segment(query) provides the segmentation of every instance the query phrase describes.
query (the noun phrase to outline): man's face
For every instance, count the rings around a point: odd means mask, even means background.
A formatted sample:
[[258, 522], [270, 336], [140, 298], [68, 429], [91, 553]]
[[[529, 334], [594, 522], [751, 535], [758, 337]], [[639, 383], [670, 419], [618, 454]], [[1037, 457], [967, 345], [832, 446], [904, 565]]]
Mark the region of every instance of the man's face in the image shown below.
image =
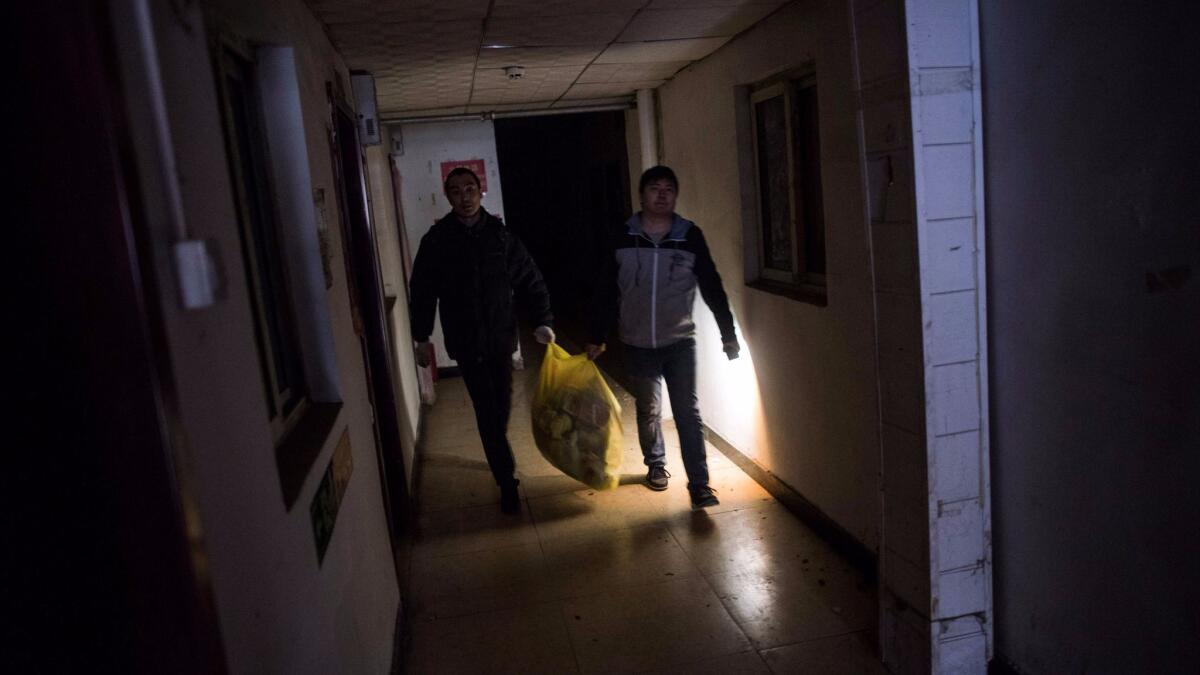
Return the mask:
[[676, 202], [676, 187], [670, 180], [660, 179], [647, 184], [643, 189], [641, 195], [642, 208], [644, 212], [657, 216], [668, 216], [674, 213]]
[[458, 216], [464, 218], [473, 218], [478, 212], [480, 207], [481, 195], [478, 185], [471, 175], [461, 174], [450, 178], [446, 186], [445, 193], [454, 213]]

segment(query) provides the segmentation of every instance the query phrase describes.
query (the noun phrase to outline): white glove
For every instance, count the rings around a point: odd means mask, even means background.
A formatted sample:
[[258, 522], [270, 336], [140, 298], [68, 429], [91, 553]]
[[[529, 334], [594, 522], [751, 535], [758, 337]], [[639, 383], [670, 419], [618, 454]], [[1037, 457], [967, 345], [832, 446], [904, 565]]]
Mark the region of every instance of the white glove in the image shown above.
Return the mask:
[[543, 325], [537, 327], [534, 331], [534, 338], [541, 344], [550, 344], [555, 342], [556, 337], [554, 331], [548, 325]]

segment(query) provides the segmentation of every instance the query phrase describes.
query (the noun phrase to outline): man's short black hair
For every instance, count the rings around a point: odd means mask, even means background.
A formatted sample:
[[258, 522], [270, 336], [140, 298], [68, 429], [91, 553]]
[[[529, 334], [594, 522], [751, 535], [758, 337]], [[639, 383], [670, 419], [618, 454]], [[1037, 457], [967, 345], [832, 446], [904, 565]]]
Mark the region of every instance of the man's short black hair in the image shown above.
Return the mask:
[[648, 185], [659, 180], [667, 180], [674, 186], [676, 191], [680, 190], [677, 177], [671, 168], [663, 165], [657, 165], [646, 170], [641, 176], [639, 183], [639, 193], [643, 192]]
[[449, 183], [452, 178], [463, 175], [469, 175], [474, 181], [477, 187], [481, 189], [481, 183], [476, 173], [468, 167], [457, 167], [448, 173], [443, 185], [444, 192], [448, 191]]

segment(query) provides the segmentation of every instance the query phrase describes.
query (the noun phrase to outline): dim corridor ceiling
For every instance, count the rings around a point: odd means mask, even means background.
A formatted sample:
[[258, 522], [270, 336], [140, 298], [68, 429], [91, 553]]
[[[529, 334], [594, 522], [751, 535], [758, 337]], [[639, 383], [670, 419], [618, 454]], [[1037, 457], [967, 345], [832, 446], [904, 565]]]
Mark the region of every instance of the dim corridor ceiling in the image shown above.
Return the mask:
[[[380, 114], [395, 118], [429, 115], [543, 109], [628, 101], [637, 89], [657, 87], [694, 61], [704, 58], [732, 38], [786, 4], [788, 0], [307, 0], [351, 70], [364, 70], [375, 76]], [[503, 68], [519, 65], [525, 69], [522, 79], [509, 80]]]

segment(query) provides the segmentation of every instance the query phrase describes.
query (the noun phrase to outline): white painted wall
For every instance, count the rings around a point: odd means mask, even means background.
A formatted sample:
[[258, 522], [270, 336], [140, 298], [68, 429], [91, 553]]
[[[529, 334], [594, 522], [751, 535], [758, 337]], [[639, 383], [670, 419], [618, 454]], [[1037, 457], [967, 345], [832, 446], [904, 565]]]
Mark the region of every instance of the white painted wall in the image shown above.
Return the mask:
[[[162, 287], [161, 304], [182, 425], [176, 440], [186, 461], [179, 471], [198, 497], [197, 509], [187, 514], [211, 579], [229, 671], [236, 673], [388, 672], [399, 597], [385, 518], [360, 341], [353, 333], [339, 230], [331, 226], [334, 261], [333, 287], [326, 292], [334, 375], [344, 404], [334, 430], [323, 446], [292, 510], [285, 510], [263, 392], [246, 280], [205, 26], [206, 15], [255, 44], [295, 46], [310, 186], [336, 194], [327, 137], [325, 82], [347, 72], [319, 24], [301, 0], [279, 0], [271, 3], [209, 2], [204, 11], [153, 4], [174, 149], [177, 154], [186, 223], [192, 237], [208, 240], [222, 262], [224, 294], [212, 308], [182, 312], [169, 282]], [[308, 508], [342, 430], [349, 430], [354, 468], [323, 564], [319, 566]], [[169, 280], [172, 275], [165, 253], [171, 234], [154, 221], [156, 277]], [[280, 222], [285, 238], [291, 229], [312, 224], [305, 220]]]
[[[681, 181], [678, 211], [702, 227], [726, 287], [746, 350], [738, 361], [726, 361], [711, 313], [698, 301], [699, 393], [704, 421], [742, 451], [796, 489], [871, 549], [879, 544], [879, 454], [871, 272], [865, 212], [850, 13], [846, 2], [794, 2], [660, 88], [664, 164], [674, 167]], [[827, 237], [828, 307], [819, 307], [744, 286], [743, 238], [734, 89], [813, 60], [817, 62]]]
[[[1196, 535], [1200, 503], [1200, 252], [1200, 103], [1196, 83], [1200, 18], [1192, 3], [1023, 3], [983, 0], [981, 6], [986, 153], [991, 370], [997, 653], [1026, 673], [1193, 673], [1200, 658], [1200, 540]], [[1151, 292], [1146, 276], [1185, 265], [1191, 276], [1180, 289]]]
[[[488, 186], [482, 202], [484, 209], [503, 218], [503, 202], [493, 122], [487, 120], [457, 122], [399, 125], [398, 129], [403, 141], [403, 155], [393, 155], [401, 177], [401, 194], [403, 213], [414, 257], [421, 239], [437, 220], [449, 213], [450, 208], [443, 194], [440, 163], [453, 160], [484, 159]], [[445, 350], [439, 318], [435, 323], [433, 341], [437, 351], [437, 364], [442, 367], [454, 365]]]

